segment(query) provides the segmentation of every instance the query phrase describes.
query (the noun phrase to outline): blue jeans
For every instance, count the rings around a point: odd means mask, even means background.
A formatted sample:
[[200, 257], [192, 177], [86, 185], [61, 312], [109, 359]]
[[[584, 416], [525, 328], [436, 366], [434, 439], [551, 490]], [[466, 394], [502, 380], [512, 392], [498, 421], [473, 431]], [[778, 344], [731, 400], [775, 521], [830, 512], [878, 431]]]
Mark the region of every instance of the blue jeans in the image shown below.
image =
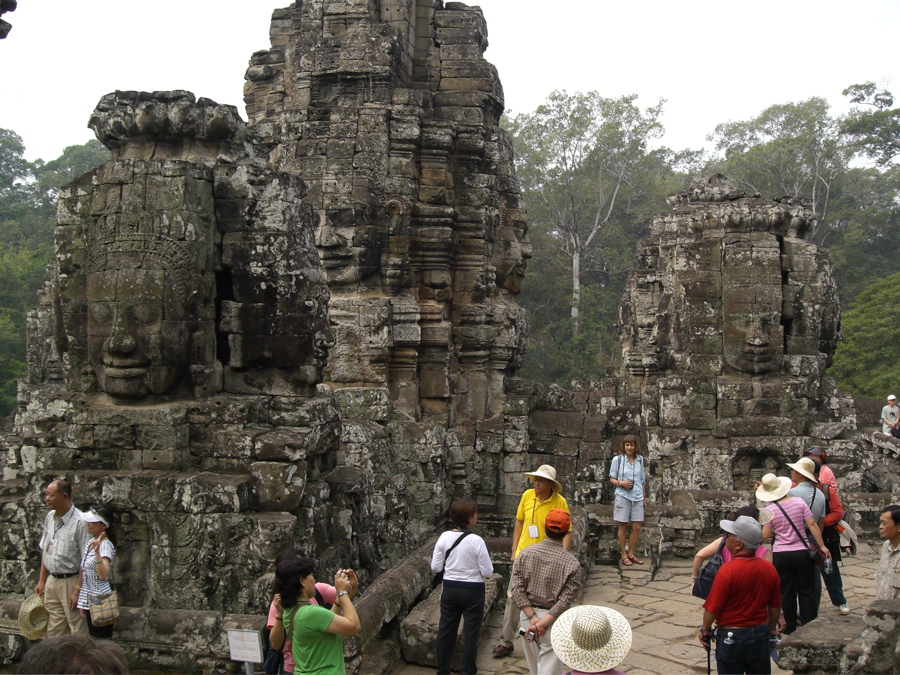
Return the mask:
[[[824, 566], [820, 567], [821, 579], [824, 583], [829, 595], [831, 601], [834, 606], [839, 606], [846, 603], [846, 599], [843, 591], [842, 579], [839, 567], [839, 561], [841, 560], [840, 539], [831, 539], [825, 538], [825, 544], [831, 553], [833, 561], [833, 570], [831, 574], [826, 574], [824, 570]], [[819, 589], [819, 593], [821, 593], [821, 586], [817, 584]]]
[[767, 624], [743, 628], [717, 628], [715, 632], [716, 647], [715, 645], [717, 669], [719, 675], [757, 675], [762, 674], [767, 675], [771, 674], [771, 666], [769, 644], [770, 631]]

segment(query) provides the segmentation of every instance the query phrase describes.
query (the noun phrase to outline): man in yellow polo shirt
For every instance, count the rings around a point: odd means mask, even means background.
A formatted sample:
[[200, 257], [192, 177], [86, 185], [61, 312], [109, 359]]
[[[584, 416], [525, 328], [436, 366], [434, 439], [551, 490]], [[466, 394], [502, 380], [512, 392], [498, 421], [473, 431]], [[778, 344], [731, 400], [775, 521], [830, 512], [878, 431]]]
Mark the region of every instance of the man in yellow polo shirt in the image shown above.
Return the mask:
[[[528, 546], [541, 542], [545, 537], [544, 525], [547, 514], [554, 509], [561, 509], [568, 513], [569, 509], [566, 499], [562, 495], [562, 485], [557, 481], [555, 468], [549, 465], [543, 465], [533, 472], [525, 472], [535, 486], [523, 493], [518, 506], [512, 541], [511, 560], [514, 561], [520, 552]], [[508, 594], [501, 636], [502, 642], [493, 649], [493, 655], [500, 657], [508, 656], [514, 651], [513, 640], [518, 631], [519, 621], [519, 610]], [[566, 550], [570, 549], [572, 535], [570, 530], [561, 543]]]

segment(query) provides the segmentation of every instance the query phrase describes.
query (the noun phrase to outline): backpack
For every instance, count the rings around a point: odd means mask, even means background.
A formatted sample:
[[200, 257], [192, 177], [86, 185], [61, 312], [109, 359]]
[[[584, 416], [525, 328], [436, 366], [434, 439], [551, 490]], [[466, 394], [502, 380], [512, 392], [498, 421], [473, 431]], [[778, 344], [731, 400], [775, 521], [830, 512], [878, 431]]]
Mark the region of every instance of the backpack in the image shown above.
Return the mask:
[[708, 560], [701, 569], [692, 589], [692, 595], [706, 600], [710, 592], [717, 573], [724, 562], [722, 554], [727, 538], [723, 536], [719, 546], [715, 554]]

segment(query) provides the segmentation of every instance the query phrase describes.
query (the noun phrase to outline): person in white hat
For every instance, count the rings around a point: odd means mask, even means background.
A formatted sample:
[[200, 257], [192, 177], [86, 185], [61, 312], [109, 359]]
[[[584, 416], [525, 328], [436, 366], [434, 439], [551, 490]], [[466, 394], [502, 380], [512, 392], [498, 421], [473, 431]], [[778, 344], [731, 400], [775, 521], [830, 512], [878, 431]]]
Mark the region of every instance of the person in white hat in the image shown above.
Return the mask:
[[[543, 541], [546, 535], [544, 527], [547, 514], [554, 509], [561, 509], [569, 513], [568, 501], [562, 496], [562, 486], [557, 479], [556, 469], [549, 465], [541, 465], [537, 470], [524, 473], [532, 482], [533, 488], [524, 491], [518, 506], [512, 539], [511, 561], [515, 561], [520, 552], [526, 547]], [[514, 653], [513, 641], [519, 628], [519, 611], [508, 595], [501, 635], [501, 643], [494, 647], [493, 654], [498, 657], [504, 657]], [[562, 540], [563, 548], [569, 550], [571, 543], [571, 531]]]
[[555, 624], [551, 639], [554, 652], [565, 665], [571, 669], [567, 675], [624, 675], [623, 671], [616, 669], [630, 650], [632, 642], [632, 630], [626, 618], [620, 613], [612, 609], [600, 606], [584, 605], [569, 609], [561, 615]]
[[884, 406], [881, 413], [882, 429], [882, 433], [890, 435], [892, 430], [896, 427], [900, 418], [900, 407], [897, 403], [897, 397], [892, 394], [887, 397], [887, 405]]
[[[779, 574], [781, 584], [782, 608], [786, 625], [783, 633], [790, 634], [796, 630], [798, 623], [798, 601], [800, 622], [805, 625], [816, 618], [818, 614], [819, 598], [816, 594], [816, 567], [809, 555], [807, 546], [817, 546], [824, 555], [831, 556], [822, 539], [820, 530], [806, 502], [800, 498], [787, 495], [791, 488], [791, 479], [766, 473], [756, 492], [757, 500], [771, 503], [769, 510], [773, 515], [772, 521], [763, 527], [763, 539], [770, 539], [775, 532], [772, 561]], [[812, 534], [812, 540], [808, 541], [804, 526]]]

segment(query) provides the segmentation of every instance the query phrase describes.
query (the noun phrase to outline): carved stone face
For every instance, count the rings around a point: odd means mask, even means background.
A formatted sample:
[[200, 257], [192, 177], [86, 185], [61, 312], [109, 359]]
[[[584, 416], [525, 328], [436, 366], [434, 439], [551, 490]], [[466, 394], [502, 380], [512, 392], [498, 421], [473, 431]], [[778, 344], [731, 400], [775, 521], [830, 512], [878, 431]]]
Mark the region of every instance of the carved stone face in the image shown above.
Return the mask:
[[777, 246], [742, 246], [726, 251], [723, 267], [723, 347], [726, 364], [740, 371], [753, 374], [762, 374], [780, 369], [784, 351], [784, 329], [781, 323], [782, 303], [782, 284], [780, 258]]
[[326, 222], [317, 229], [315, 240], [317, 249], [330, 286], [350, 285], [363, 282], [378, 274], [381, 268], [382, 251], [385, 245], [386, 233], [379, 227], [360, 226], [356, 227], [338, 227]]
[[498, 287], [506, 290], [515, 295], [521, 292], [528, 260], [533, 256], [533, 250], [525, 230], [517, 227], [503, 225], [498, 228], [494, 245], [492, 261], [496, 270], [496, 282]]
[[113, 269], [89, 274], [87, 282], [89, 356], [96, 373], [100, 390], [113, 396], [132, 397], [165, 394], [189, 371], [193, 321], [189, 320], [188, 297], [178, 297], [177, 285], [165, 270], [149, 269]]

